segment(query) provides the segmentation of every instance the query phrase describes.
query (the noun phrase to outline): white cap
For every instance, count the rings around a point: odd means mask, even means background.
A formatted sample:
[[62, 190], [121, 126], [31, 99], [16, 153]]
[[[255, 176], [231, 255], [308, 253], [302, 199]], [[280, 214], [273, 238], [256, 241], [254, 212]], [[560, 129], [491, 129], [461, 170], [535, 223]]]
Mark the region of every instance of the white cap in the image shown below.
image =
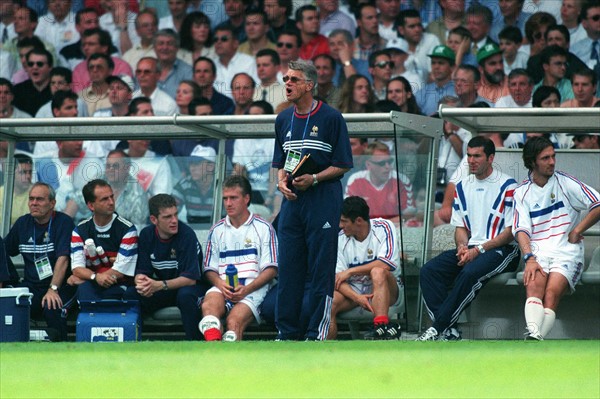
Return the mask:
[[401, 51], [405, 53], [408, 53], [408, 45], [407, 41], [401, 38], [396, 38], [398, 39], [394, 39], [387, 42], [386, 48], [394, 48]]
[[191, 154], [189, 155], [193, 158], [198, 158], [198, 160], [204, 160], [212, 162], [215, 162], [216, 158], [216, 152], [212, 147], [208, 147], [200, 145], [197, 145], [193, 150]]
[[131, 92], [134, 92], [135, 87], [133, 79], [129, 76], [124, 74], [123, 74], [116, 76], [117, 75], [109, 76], [105, 81], [109, 84], [115, 81], [119, 81], [123, 84], [124, 84], [129, 88]]

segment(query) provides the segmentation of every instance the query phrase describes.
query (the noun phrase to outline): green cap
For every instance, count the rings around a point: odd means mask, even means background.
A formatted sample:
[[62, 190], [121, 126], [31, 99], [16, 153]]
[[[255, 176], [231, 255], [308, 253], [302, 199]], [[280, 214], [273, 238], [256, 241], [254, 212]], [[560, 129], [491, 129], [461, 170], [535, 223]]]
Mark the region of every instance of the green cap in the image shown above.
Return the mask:
[[502, 53], [502, 51], [497, 44], [493, 43], [488, 43], [480, 49], [477, 53], [477, 62], [480, 63], [485, 59], [496, 54], [498, 54]]
[[435, 47], [434, 48], [432, 52], [428, 57], [435, 57], [444, 58], [452, 61], [453, 63], [455, 60], [455, 54], [453, 50], [447, 46], [445, 45], [439, 45]]

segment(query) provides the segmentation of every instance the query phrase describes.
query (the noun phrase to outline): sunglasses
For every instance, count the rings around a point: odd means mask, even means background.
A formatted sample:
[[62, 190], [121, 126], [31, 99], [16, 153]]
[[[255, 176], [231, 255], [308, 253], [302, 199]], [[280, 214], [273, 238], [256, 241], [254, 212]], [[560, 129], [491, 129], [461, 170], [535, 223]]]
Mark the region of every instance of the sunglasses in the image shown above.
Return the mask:
[[288, 49], [292, 49], [294, 46], [294, 45], [290, 43], [286, 43], [278, 42], [277, 45], [278, 48], [280, 48], [284, 47]]
[[533, 36], [534, 40], [541, 40], [543, 36], [543, 33], [538, 31], [539, 32], [534, 33]]
[[28, 66], [31, 67], [32, 67], [36, 66], [41, 68], [42, 67], [47, 64], [45, 63], [47, 62], [37, 61], [35, 62], [28, 62]]
[[392, 165], [394, 164], [394, 160], [390, 158], [390, 159], [383, 160], [377, 161], [369, 160], [369, 162], [373, 164], [381, 167], [385, 165]]
[[595, 15], [588, 18], [595, 22], [599, 21], [600, 19], [600, 14], [596, 14], [598, 15]]
[[374, 66], [382, 69], [387, 67], [394, 68], [395, 65], [393, 61], [380, 61], [382, 62], [375, 63]]
[[215, 37], [214, 40], [216, 42], [228, 42], [231, 38], [228, 36], [217, 36], [219, 37]]
[[288, 83], [286, 82], [290, 81], [294, 84], [296, 84], [300, 82], [301, 81], [310, 82], [311, 80], [301, 78], [294, 76], [288, 77], [290, 76], [284, 76], [282, 79], [284, 83]]

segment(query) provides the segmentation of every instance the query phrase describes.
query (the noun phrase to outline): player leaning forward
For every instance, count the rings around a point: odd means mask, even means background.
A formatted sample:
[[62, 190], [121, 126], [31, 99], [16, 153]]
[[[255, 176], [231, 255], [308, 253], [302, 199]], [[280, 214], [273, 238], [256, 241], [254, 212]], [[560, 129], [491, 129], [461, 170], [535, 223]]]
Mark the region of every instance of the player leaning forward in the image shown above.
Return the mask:
[[[600, 196], [597, 191], [573, 177], [559, 171], [555, 171], [555, 152], [552, 144], [547, 138], [536, 137], [527, 141], [523, 150], [523, 162], [530, 172], [529, 177], [514, 192], [515, 209], [513, 233], [520, 246], [525, 264], [523, 279], [526, 290], [525, 318], [527, 325], [526, 339], [541, 340], [549, 333], [554, 323], [556, 310], [562, 296], [569, 290], [574, 291], [583, 271], [584, 249], [581, 235], [600, 219]], [[588, 214], [581, 219], [581, 212], [587, 210]]]

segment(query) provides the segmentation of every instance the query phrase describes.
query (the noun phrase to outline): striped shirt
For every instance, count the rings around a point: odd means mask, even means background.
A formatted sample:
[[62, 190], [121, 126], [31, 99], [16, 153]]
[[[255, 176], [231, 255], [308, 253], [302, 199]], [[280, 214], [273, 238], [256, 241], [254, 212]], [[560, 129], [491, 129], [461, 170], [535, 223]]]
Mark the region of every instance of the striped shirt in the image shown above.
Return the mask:
[[581, 220], [583, 211], [590, 210], [600, 206], [600, 195], [596, 190], [564, 172], [556, 171], [544, 186], [540, 187], [529, 178], [515, 189], [515, 210], [513, 226], [513, 234], [524, 233], [530, 237], [531, 241], [532, 252], [551, 258], [583, 259], [583, 243], [572, 244], [568, 242], [568, 234], [577, 224]]

